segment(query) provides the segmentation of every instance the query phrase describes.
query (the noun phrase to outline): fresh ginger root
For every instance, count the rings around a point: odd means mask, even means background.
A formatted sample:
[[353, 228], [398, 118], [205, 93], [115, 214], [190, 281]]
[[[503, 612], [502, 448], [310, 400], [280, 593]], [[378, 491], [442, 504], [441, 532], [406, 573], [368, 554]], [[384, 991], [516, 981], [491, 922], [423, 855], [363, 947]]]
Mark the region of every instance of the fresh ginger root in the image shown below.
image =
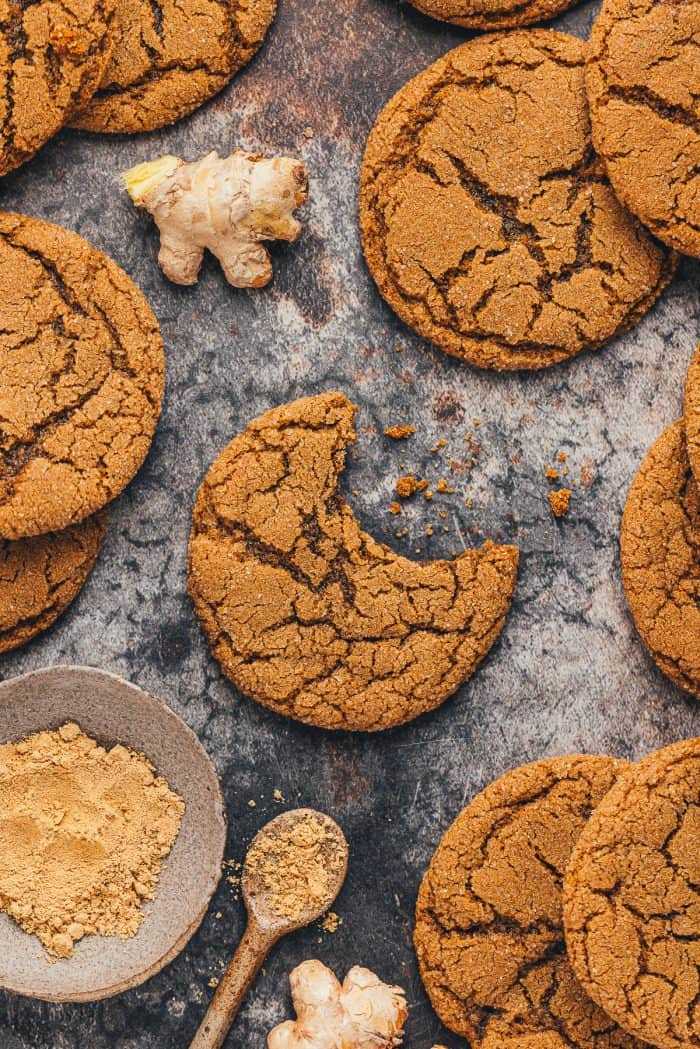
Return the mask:
[[331, 970], [315, 959], [300, 964], [290, 975], [290, 987], [297, 1020], [283, 1023], [272, 1030], [268, 1037], [268, 1049], [394, 1049], [402, 1044], [403, 1028], [408, 1012], [403, 990], [383, 983], [374, 973], [361, 967], [353, 967], [347, 974], [342, 986]]
[[243, 288], [264, 286], [272, 279], [272, 262], [263, 241], [277, 239], [293, 242], [301, 232], [301, 225], [291, 214], [308, 199], [308, 173], [304, 162], [286, 157], [267, 158], [238, 150], [225, 159], [212, 152], [190, 164], [174, 156], [165, 156], [129, 169], [122, 177], [126, 189], [136, 205], [146, 209], [153, 217], [160, 231], [159, 263], [166, 277], [179, 285], [196, 284], [205, 248], [217, 257], [230, 284]]

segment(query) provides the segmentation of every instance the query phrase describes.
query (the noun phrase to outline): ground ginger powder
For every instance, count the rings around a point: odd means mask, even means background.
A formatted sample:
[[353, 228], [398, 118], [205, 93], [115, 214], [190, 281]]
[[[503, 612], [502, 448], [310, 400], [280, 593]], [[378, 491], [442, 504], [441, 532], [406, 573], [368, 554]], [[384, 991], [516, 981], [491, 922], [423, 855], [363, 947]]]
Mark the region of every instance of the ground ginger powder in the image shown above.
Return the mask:
[[77, 724], [69, 723], [54, 732], [40, 732], [16, 744], [0, 745], [0, 909], [11, 915], [26, 932], [36, 934], [51, 957], [72, 957], [75, 942], [92, 933], [128, 938], [136, 934], [143, 919], [142, 903], [155, 897], [162, 860], [170, 851], [179, 831], [185, 805], [162, 778], [157, 778], [147, 758], [118, 745], [107, 751], [83, 733]]
[[335, 883], [337, 872], [345, 862], [344, 853], [338, 849], [335, 835], [329, 834], [327, 825], [313, 813], [308, 813], [282, 832], [268, 838], [263, 834], [251, 847], [245, 861], [250, 878], [264, 895], [266, 905], [276, 916], [296, 922], [309, 910], [314, 910], [328, 899], [330, 885]]

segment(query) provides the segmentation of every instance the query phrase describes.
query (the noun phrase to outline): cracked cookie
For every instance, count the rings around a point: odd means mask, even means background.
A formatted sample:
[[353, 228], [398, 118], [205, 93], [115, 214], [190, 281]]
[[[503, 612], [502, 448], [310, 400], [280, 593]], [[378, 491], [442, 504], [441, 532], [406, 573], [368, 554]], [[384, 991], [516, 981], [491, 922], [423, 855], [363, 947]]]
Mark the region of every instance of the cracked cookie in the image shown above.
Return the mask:
[[467, 806], [443, 837], [421, 885], [416, 910], [415, 944], [421, 976], [436, 1013], [447, 1027], [469, 1040], [473, 1049], [526, 1049], [642, 1049], [638, 1042], [619, 1029], [586, 995], [574, 976], [565, 951], [562, 909], [562, 881], [572, 850], [592, 810], [605, 796], [627, 763], [606, 757], [579, 755], [536, 762], [510, 771], [490, 785]]
[[15, 541], [0, 541], [0, 654], [19, 647], [53, 624], [80, 592], [94, 565], [107, 532], [107, 517], [103, 511], [63, 531]]
[[672, 247], [687, 254], [700, 256], [700, 0], [606, 0], [593, 28], [587, 61], [586, 86], [589, 97], [594, 146], [605, 162], [606, 169], [617, 196], [658, 237]]
[[148, 451], [161, 409], [164, 377], [164, 353], [157, 322], [143, 295], [116, 264], [75, 234], [40, 220], [0, 211], [0, 351], [3, 357], [0, 378], [0, 538], [13, 539], [60, 530], [90, 515], [117, 496], [138, 470]]
[[247, 695], [279, 713], [322, 728], [372, 731], [396, 726], [440, 705], [474, 672], [503, 627], [517, 579], [518, 549], [488, 543], [453, 560], [418, 564], [400, 556], [365, 533], [339, 493], [339, 477], [345, 465], [346, 447], [355, 440], [353, 421], [356, 409], [341, 393], [325, 393], [273, 409], [258, 418], [221, 453], [205, 477], [196, 500], [189, 552], [189, 591], [205, 635], [225, 674]]
[[696, 481], [700, 485], [700, 345], [694, 355], [689, 368], [685, 388], [684, 413], [684, 423], [688, 454], [690, 462]]
[[3, 0], [0, 7], [0, 176], [28, 160], [52, 136], [59, 130], [74, 111], [88, 102], [101, 80], [111, 50], [115, 0], [35, 0], [31, 3], [14, 0]]
[[690, 739], [658, 751], [621, 774], [579, 837], [564, 883], [564, 919], [567, 945], [574, 970], [587, 992], [626, 1030], [662, 1049], [689, 1049], [700, 1046], [700, 782], [700, 739]]
[[71, 121], [73, 127], [92, 131], [114, 133], [150, 131], [184, 117], [223, 89], [237, 71], [249, 62], [261, 45], [275, 15], [277, 0], [118, 0], [114, 50], [99, 88], [89, 103]]
[[621, 558], [623, 582], [632, 617], [645, 645], [660, 669], [685, 690], [700, 698], [700, 492], [689, 465], [682, 420], [667, 429], [649, 451], [631, 487], [623, 514], [621, 532]]
[[500, 29], [526, 26], [552, 18], [575, 5], [579, 0], [408, 0], [416, 9], [434, 18], [467, 28], [476, 29]]
[[364, 252], [370, 270], [384, 298], [407, 324], [448, 352], [480, 366], [498, 369], [542, 368], [601, 345], [639, 320], [671, 278], [676, 257], [657, 241], [618, 202], [592, 149], [584, 81], [584, 43], [567, 35], [542, 29], [488, 36], [467, 43], [448, 54], [402, 88], [379, 116], [369, 138], [362, 167], [360, 205]]

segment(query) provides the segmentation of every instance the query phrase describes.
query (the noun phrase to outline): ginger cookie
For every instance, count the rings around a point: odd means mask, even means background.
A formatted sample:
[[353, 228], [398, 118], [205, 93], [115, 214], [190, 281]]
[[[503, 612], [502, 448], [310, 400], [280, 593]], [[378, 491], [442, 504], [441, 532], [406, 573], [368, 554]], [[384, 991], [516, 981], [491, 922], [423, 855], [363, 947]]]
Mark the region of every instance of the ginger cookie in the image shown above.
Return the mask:
[[610, 758], [584, 755], [544, 760], [508, 772], [478, 795], [454, 822], [441, 841], [423, 881], [417, 901], [415, 943], [423, 983], [443, 1024], [468, 1040], [473, 1049], [564, 1049], [631, 1049], [639, 1046], [594, 1004], [576, 980], [567, 957], [563, 927], [562, 882], [573, 848], [594, 807], [603, 799], [627, 764]]
[[684, 417], [684, 423], [688, 454], [690, 462], [696, 481], [700, 484], [700, 345], [694, 355], [688, 371], [685, 388]]
[[476, 29], [500, 29], [526, 26], [552, 18], [573, 6], [579, 0], [507, 0], [408, 0], [416, 9], [434, 18], [467, 28]]
[[681, 252], [700, 257], [700, 0], [606, 0], [592, 30], [587, 66], [586, 85], [589, 97], [594, 146], [604, 160], [609, 178], [620, 200], [660, 239]]
[[125, 0], [118, 0], [114, 50], [99, 88], [90, 102], [72, 120], [72, 127], [98, 132], [129, 133], [153, 130], [186, 116], [224, 88], [236, 72], [248, 62], [260, 47], [275, 15], [276, 0]]
[[103, 511], [61, 532], [13, 541], [0, 541], [0, 654], [19, 647], [53, 624], [80, 592], [94, 565], [107, 532], [107, 518]]
[[60, 530], [94, 513], [118, 494], [136, 473], [147, 453], [160, 412], [164, 378], [164, 354], [158, 325], [143, 295], [116, 264], [77, 235], [41, 220], [0, 212], [0, 350], [3, 358], [0, 374], [0, 538], [13, 539]]
[[341, 393], [326, 393], [278, 407], [257, 418], [219, 456], [207, 474], [197, 496], [189, 552], [189, 592], [208, 642], [223, 671], [242, 692], [277, 712], [323, 728], [371, 731], [396, 726], [440, 705], [473, 673], [502, 629], [516, 583], [518, 548], [488, 543], [453, 560], [418, 564], [400, 556], [365, 533], [339, 493], [339, 477], [344, 467], [347, 446], [356, 439], [352, 424], [357, 409]]
[[623, 581], [632, 617], [645, 645], [660, 669], [685, 690], [700, 698], [700, 491], [689, 465], [682, 421], [667, 429], [649, 451], [630, 489], [622, 519], [621, 536], [621, 557]]
[[564, 883], [564, 916], [566, 940], [573, 969], [586, 990], [625, 1030], [661, 1049], [689, 1049], [700, 1046], [700, 754], [700, 739], [689, 739], [656, 752], [622, 773], [579, 837]]
[[101, 80], [111, 50], [115, 0], [35, 0], [31, 3], [14, 0], [2, 0], [0, 7], [0, 175], [5, 174], [34, 155], [43, 144], [60, 129], [75, 110], [88, 102]]
[[639, 320], [671, 278], [676, 257], [654, 239], [618, 202], [592, 149], [584, 81], [584, 43], [570, 36], [542, 29], [485, 36], [453, 50], [401, 89], [380, 114], [371, 133], [362, 166], [360, 204], [364, 257], [383, 297], [407, 324], [448, 352], [480, 366], [498, 369], [542, 368], [601, 345]]

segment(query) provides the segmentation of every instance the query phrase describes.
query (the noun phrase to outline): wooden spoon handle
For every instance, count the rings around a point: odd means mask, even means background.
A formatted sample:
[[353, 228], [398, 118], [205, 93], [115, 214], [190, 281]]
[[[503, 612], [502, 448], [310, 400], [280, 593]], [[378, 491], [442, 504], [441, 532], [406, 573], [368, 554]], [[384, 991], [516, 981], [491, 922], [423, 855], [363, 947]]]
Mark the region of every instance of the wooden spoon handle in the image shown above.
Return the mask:
[[223, 1044], [245, 996], [250, 988], [276, 938], [268, 933], [264, 933], [254, 921], [250, 921], [233, 957], [220, 982], [206, 1014], [191, 1044], [190, 1049], [219, 1049]]

